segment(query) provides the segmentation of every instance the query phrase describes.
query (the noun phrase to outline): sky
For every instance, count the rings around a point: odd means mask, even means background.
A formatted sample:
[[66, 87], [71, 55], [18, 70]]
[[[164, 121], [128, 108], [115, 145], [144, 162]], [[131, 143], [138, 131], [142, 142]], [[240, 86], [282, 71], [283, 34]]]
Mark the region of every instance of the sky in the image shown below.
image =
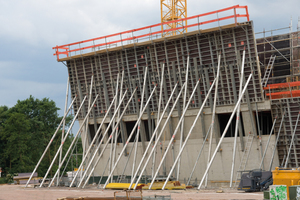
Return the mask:
[[[31, 95], [37, 98], [41, 99], [45, 97], [55, 101], [58, 107], [61, 108], [60, 115], [62, 115], [64, 108], [68, 74], [67, 69], [62, 63], [56, 61], [52, 47], [115, 33], [158, 23], [160, 22], [160, 0], [61, 0], [0, 0], [0, 106], [5, 105], [12, 108], [17, 102], [17, 100], [23, 100], [27, 98]], [[274, 0], [270, 1], [246, 0], [213, 0], [209, 1], [195, 0], [187, 0], [187, 10], [188, 16], [196, 15], [236, 5], [248, 5], [250, 20], [254, 20], [254, 26], [255, 32], [266, 30], [288, 27], [292, 16], [293, 31], [297, 30], [298, 17], [300, 17], [300, 0], [288, 0], [284, 1]]]

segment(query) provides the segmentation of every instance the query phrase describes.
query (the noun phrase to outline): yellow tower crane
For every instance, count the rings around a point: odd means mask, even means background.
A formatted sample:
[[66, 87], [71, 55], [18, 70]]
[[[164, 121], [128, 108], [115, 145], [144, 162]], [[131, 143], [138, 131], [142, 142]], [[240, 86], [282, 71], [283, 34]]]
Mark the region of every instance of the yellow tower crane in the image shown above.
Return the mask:
[[[179, 20], [187, 17], [187, 0], [161, 0], [161, 23], [177, 20]], [[164, 32], [162, 35], [163, 37], [168, 36], [180, 34], [187, 32], [187, 28], [184, 28], [187, 24], [186, 20], [183, 20], [176, 22], [163, 25], [162, 23], [161, 28], [162, 30], [166, 30], [181, 27], [183, 28], [174, 31]]]

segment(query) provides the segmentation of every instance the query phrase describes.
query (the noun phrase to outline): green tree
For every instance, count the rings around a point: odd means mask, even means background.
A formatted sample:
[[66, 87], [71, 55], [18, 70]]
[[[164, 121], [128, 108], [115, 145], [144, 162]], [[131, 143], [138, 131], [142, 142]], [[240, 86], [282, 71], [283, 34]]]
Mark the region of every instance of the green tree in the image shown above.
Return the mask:
[[4, 140], [1, 138], [1, 134], [3, 130], [5, 121], [6, 121], [8, 117], [8, 112], [9, 114], [8, 110], [9, 110], [7, 106], [0, 106], [0, 168], [1, 166], [3, 171], [4, 166], [8, 165], [6, 163], [6, 159], [4, 157], [4, 149], [6, 145], [6, 140]]
[[3, 155], [4, 159], [9, 159], [9, 167], [10, 171], [21, 172], [28, 170], [27, 165], [26, 165], [30, 160], [29, 153], [29, 149], [27, 145], [31, 138], [31, 134], [27, 134], [30, 129], [30, 125], [29, 121], [24, 114], [18, 113], [10, 113], [8, 118], [5, 123], [2, 133], [2, 139], [6, 141], [5, 149]]
[[[6, 106], [0, 107], [0, 142], [3, 147], [2, 150], [3, 157], [0, 161], [5, 171], [12, 173], [31, 172], [34, 168], [41, 156], [54, 133], [62, 118], [58, 114], [59, 109], [56, 105], [54, 101], [44, 98], [40, 100], [31, 96], [25, 100], [19, 100], [15, 106], [9, 109]], [[39, 167], [37, 171], [39, 176], [43, 176], [48, 168], [61, 142], [61, 136], [62, 130], [60, 130], [54, 139], [51, 146]], [[67, 145], [71, 143], [72, 137], [71, 134], [64, 143], [63, 153], [68, 149]], [[57, 159], [50, 174], [52, 177], [52, 173], [57, 169], [58, 163], [58, 159]], [[66, 119], [68, 127], [71, 116]]]

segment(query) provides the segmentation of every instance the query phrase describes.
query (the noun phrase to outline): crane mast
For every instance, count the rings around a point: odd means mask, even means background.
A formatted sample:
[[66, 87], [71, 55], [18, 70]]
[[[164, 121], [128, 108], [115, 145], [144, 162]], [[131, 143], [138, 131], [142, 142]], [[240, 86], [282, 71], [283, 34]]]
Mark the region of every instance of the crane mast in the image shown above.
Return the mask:
[[[168, 22], [176, 20], [179, 20], [187, 17], [187, 0], [161, 0], [161, 23]], [[175, 28], [181, 27], [183, 28], [177, 30], [166, 32], [165, 31], [162, 35], [163, 37], [168, 36], [170, 36], [180, 34], [187, 32], [187, 28], [183, 27], [187, 25], [187, 20], [183, 20], [175, 22], [166, 24], [162, 24], [161, 27], [162, 30], [174, 29]]]

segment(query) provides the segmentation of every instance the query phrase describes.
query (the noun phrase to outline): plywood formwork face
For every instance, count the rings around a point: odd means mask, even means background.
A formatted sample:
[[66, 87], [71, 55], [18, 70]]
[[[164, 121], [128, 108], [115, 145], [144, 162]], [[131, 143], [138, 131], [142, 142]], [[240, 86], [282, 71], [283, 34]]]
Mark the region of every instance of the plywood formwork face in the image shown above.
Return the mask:
[[290, 59], [291, 51], [290, 38], [290, 34], [282, 34], [284, 35], [279, 35], [273, 36], [257, 39], [257, 49], [260, 61], [262, 66], [261, 65], [262, 73], [263, 73], [268, 64], [271, 55], [276, 55], [276, 59], [274, 65], [272, 75], [272, 77], [281, 77], [281, 79], [275, 79], [272, 81], [273, 83], [282, 82], [282, 78], [284, 81], [285, 79], [286, 78], [282, 76], [287, 76], [291, 75], [290, 68], [290, 63], [287, 61]]
[[293, 49], [292, 56], [292, 72], [294, 76], [294, 80], [292, 81], [300, 81], [300, 49], [299, 51], [300, 43], [300, 31], [292, 33], [292, 45]]
[[257, 44], [257, 48], [262, 74], [264, 74], [265, 69], [267, 66], [271, 55], [276, 55], [275, 61], [271, 76], [269, 80], [269, 84], [296, 81], [298, 81], [300, 73], [299, 68], [299, 57], [300, 59], [299, 48], [300, 41], [299, 36], [300, 32], [292, 32], [294, 33], [289, 33], [277, 35], [270, 36], [262, 38], [259, 38], [256, 40]]
[[[122, 90], [128, 89], [128, 94], [124, 101], [125, 103], [131, 95], [134, 87], [138, 86], [137, 98], [132, 101], [126, 114], [134, 114], [138, 112], [137, 105], [140, 103], [144, 71], [147, 65], [148, 71], [146, 89], [150, 92], [156, 84], [160, 84], [160, 78], [162, 63], [166, 63], [165, 72], [165, 77], [166, 87], [162, 90], [165, 103], [176, 82], [179, 81], [180, 87], [184, 83], [187, 63], [189, 54], [189, 61], [188, 98], [192, 91], [197, 80], [201, 78], [201, 83], [190, 107], [197, 108], [201, 106], [201, 100], [205, 98], [207, 92], [216, 74], [217, 60], [218, 53], [222, 58], [217, 105], [231, 105], [235, 103], [238, 94], [240, 61], [243, 49], [246, 49], [245, 73], [246, 79], [253, 70], [253, 81], [249, 84], [248, 89], [250, 100], [252, 102], [263, 100], [260, 84], [260, 73], [257, 64], [257, 60], [256, 45], [251, 22], [247, 22], [238, 26], [228, 26], [225, 28], [213, 29], [204, 33], [196, 31], [187, 35], [181, 35], [171, 39], [160, 40], [140, 46], [135, 46], [107, 52], [71, 59], [67, 63], [70, 79], [72, 95], [74, 97], [81, 89], [82, 94], [87, 94], [91, 80], [92, 73], [94, 76], [93, 98], [97, 94], [101, 94], [95, 106], [95, 118], [102, 117], [114, 96], [117, 76], [123, 69], [125, 72], [124, 82]], [[156, 92], [150, 103], [150, 108], [151, 112], [156, 112], [158, 107], [159, 92]], [[80, 101], [75, 102], [75, 111], [77, 111]], [[180, 107], [182, 107], [183, 98], [180, 98]], [[211, 106], [212, 101], [208, 101], [207, 106]]]

